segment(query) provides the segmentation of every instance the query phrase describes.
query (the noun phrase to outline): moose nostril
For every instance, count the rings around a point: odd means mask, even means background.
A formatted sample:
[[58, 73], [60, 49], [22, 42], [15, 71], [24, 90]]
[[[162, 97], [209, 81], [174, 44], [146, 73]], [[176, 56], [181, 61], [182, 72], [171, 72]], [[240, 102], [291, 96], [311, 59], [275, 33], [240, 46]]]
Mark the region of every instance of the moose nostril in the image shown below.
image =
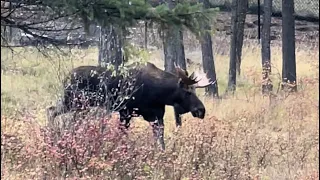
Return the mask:
[[205, 115], [205, 109], [203, 108], [194, 108], [191, 112], [193, 116], [193, 117], [197, 117], [198, 118], [203, 119]]
[[203, 112], [199, 112], [199, 118], [204, 119], [205, 115], [205, 113]]
[[203, 119], [205, 116], [205, 109], [203, 108], [199, 109], [198, 112], [199, 118]]

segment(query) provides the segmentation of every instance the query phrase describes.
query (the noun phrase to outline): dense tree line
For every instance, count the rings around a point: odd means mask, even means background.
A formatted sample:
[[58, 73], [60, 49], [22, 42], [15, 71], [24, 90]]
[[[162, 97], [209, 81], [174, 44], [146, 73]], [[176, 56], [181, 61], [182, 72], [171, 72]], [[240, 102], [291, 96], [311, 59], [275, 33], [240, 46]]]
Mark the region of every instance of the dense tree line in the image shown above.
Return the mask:
[[[145, 32], [147, 32], [147, 24], [156, 23], [161, 26], [164, 49], [165, 71], [173, 71], [175, 63], [186, 70], [185, 55], [183, 41], [183, 31], [187, 29], [197, 36], [201, 45], [203, 65], [203, 69], [214, 82], [217, 79], [215, 69], [214, 59], [212, 50], [211, 25], [211, 18], [217, 10], [210, 7], [209, 0], [189, 1], [175, 1], [171, 0], [157, 1], [135, 0], [97, 0], [93, 1], [89, 0], [80, 1], [76, 0], [65, 1], [61, 0], [52, 1], [46, 0], [37, 1], [27, 0], [11, 0], [9, 1], [1, 1], [1, 46], [6, 47], [10, 46], [8, 33], [10, 28], [16, 28], [42, 42], [46, 42], [53, 45], [66, 44], [67, 39], [59, 39], [58, 35], [46, 36], [44, 32], [56, 32], [56, 34], [68, 33], [83, 27], [87, 32], [90, 24], [96, 24], [100, 27], [99, 62], [100, 65], [110, 62], [116, 66], [123, 64], [124, 55], [122, 49], [125, 43], [128, 33], [127, 28], [135, 26], [139, 21], [145, 21]], [[245, 20], [248, 9], [248, 0], [232, 0], [232, 19], [230, 52], [229, 75], [228, 86], [227, 91], [236, 91], [236, 76], [240, 75], [241, 63], [241, 55], [243, 43], [244, 25]], [[282, 79], [284, 84], [294, 84], [296, 83], [295, 49], [294, 30], [294, 0], [282, 0], [283, 36], [282, 40], [283, 52], [283, 60]], [[271, 69], [270, 31], [272, 0], [265, 0], [263, 9], [262, 46], [262, 57], [263, 77], [262, 89], [263, 93], [272, 91], [272, 83], [269, 77]], [[210, 94], [214, 97], [218, 97], [218, 83], [216, 83], [206, 89], [208, 94]], [[62, 28], [57, 28], [59, 24], [67, 24]], [[296, 85], [292, 90], [296, 90]]]
[[[294, 11], [294, 0], [282, 0], [282, 48], [283, 56], [282, 63], [283, 61], [282, 74], [282, 89], [287, 88], [291, 90], [297, 91], [296, 80], [295, 44]], [[243, 38], [244, 24], [246, 15], [248, 8], [248, 1], [244, 0], [232, 0], [232, 29], [230, 55], [229, 72], [228, 91], [236, 91], [236, 79], [237, 75], [240, 75], [241, 59], [241, 54], [243, 42]], [[264, 0], [264, 6], [263, 8], [264, 12], [263, 16], [262, 37], [261, 41], [262, 41], [261, 51], [262, 53], [262, 93], [267, 93], [271, 92], [273, 86], [270, 78], [271, 68], [272, 61], [271, 63], [270, 34], [271, 19], [272, 9], [272, 0]]]

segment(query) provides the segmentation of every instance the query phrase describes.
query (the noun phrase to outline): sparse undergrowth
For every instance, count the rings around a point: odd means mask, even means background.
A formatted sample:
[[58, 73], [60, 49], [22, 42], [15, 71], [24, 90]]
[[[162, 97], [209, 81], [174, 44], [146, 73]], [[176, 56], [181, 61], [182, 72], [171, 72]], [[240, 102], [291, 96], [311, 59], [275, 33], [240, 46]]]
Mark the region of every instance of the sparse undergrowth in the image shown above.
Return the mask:
[[[239, 81], [238, 93], [231, 97], [225, 97], [221, 100], [213, 100], [209, 98], [203, 98], [206, 104], [208, 114], [204, 120], [193, 119], [189, 114], [183, 116], [184, 123], [180, 129], [175, 129], [172, 111], [169, 107], [165, 119], [166, 152], [161, 152], [154, 147], [151, 129], [146, 122], [140, 119], [135, 119], [127, 135], [122, 134], [116, 127], [118, 121], [117, 116], [103, 117], [92, 114], [83, 119], [78, 117], [72, 126], [61, 131], [53, 130], [46, 127], [46, 123], [44, 109], [54, 101], [59, 88], [59, 80], [63, 71], [82, 64], [95, 64], [96, 52], [90, 49], [86, 51], [77, 52], [75, 56], [58, 56], [56, 60], [47, 61], [35, 53], [26, 52], [19, 54], [26, 59], [19, 59], [19, 55], [1, 62], [2, 67], [1, 92], [1, 176], [5, 179], [39, 179], [43, 178], [52, 179], [144, 179], [319, 179], [318, 174], [319, 130], [318, 113], [319, 91], [318, 52], [305, 53], [301, 51], [297, 52], [297, 68], [299, 91], [293, 94], [288, 94], [284, 92], [276, 92], [271, 96], [260, 96], [260, 49], [248, 48], [243, 52], [242, 76]], [[221, 92], [224, 91], [227, 78], [227, 56], [216, 55], [216, 67]], [[273, 81], [276, 88], [279, 80], [277, 69], [281, 70], [281, 59], [279, 49], [274, 48], [272, 56], [274, 65], [273, 72]], [[196, 61], [202, 56], [199, 52], [187, 52], [187, 56]], [[150, 58], [161, 67], [159, 52], [155, 52]], [[107, 127], [102, 131], [101, 126]]]

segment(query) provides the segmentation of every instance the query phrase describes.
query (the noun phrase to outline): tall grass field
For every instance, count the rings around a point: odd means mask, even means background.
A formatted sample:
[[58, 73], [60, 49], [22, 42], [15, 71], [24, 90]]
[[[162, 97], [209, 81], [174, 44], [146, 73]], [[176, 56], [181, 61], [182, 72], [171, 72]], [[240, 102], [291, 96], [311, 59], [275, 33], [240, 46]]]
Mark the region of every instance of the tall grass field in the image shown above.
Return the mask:
[[[228, 55], [215, 54], [215, 62], [219, 91], [222, 96], [219, 100], [204, 96], [203, 89], [196, 92], [205, 104], [207, 112], [205, 119], [195, 119], [190, 113], [182, 116], [182, 127], [176, 128], [172, 107], [167, 107], [165, 118], [165, 137], [166, 149], [163, 153], [155, 146], [151, 128], [148, 123], [141, 118], [134, 118], [127, 135], [121, 135], [116, 127], [118, 120], [117, 115], [103, 119], [108, 128], [106, 133], [101, 133], [96, 123], [100, 117], [91, 116], [87, 124], [74, 124], [78, 129], [72, 132], [64, 132], [56, 139], [51, 137], [52, 132], [45, 129], [47, 122], [45, 109], [54, 104], [62, 92], [61, 82], [68, 70], [81, 65], [97, 65], [98, 52], [96, 48], [82, 49], [73, 49], [67, 54], [51, 51], [45, 56], [34, 48], [15, 48], [14, 54], [3, 48], [1, 52], [1, 178], [6, 179], [116, 179], [121, 180], [140, 179], [189, 180], [194, 179], [217, 180], [224, 179], [285, 180], [289, 179], [306, 180], [319, 179], [319, 50], [296, 50], [298, 93], [289, 93], [278, 90], [281, 80], [282, 53], [280, 47], [272, 46], [272, 81], [275, 89], [272, 96], [261, 95], [261, 48], [257, 45], [246, 45], [243, 50], [243, 58], [241, 68], [241, 75], [237, 80], [237, 92], [233, 95], [224, 95], [227, 84], [229, 59]], [[186, 51], [186, 56], [196, 62], [187, 69], [193, 71], [201, 70], [201, 50]], [[163, 70], [163, 50], [153, 50], [145, 58]]]

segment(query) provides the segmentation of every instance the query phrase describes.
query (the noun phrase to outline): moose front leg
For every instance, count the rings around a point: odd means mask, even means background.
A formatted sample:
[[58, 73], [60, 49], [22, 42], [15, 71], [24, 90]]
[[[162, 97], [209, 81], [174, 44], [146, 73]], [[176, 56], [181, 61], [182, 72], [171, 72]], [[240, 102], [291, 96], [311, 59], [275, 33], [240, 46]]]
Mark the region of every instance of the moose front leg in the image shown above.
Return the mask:
[[172, 107], [174, 107], [174, 115], [177, 129], [178, 128], [182, 126], [182, 124], [181, 115], [190, 112], [184, 109], [180, 106], [176, 104]]
[[157, 119], [156, 121], [152, 122], [151, 123], [152, 129], [153, 131], [153, 135], [155, 139], [155, 141], [156, 143], [159, 139], [159, 142], [160, 146], [163, 151], [165, 150], [164, 135], [164, 126], [163, 119]]
[[120, 118], [120, 120], [118, 128], [120, 129], [122, 133], [127, 134], [126, 130], [130, 127], [131, 114], [129, 110], [123, 110], [119, 112], [120, 116], [119, 120]]
[[127, 135], [127, 131], [130, 126], [129, 120], [130, 121], [128, 118], [121, 118], [120, 116], [120, 121], [118, 127], [121, 132], [125, 135]]
[[174, 113], [176, 125], [176, 127], [181, 127], [182, 123], [181, 119], [181, 115], [179, 114], [175, 108], [174, 109]]
[[164, 106], [160, 106], [144, 108], [143, 111], [140, 112], [144, 119], [150, 123], [152, 127], [154, 137], [156, 142], [159, 140], [160, 145], [162, 150], [165, 150], [164, 135], [164, 124], [163, 119], [165, 110], [165, 106], [163, 105]]

